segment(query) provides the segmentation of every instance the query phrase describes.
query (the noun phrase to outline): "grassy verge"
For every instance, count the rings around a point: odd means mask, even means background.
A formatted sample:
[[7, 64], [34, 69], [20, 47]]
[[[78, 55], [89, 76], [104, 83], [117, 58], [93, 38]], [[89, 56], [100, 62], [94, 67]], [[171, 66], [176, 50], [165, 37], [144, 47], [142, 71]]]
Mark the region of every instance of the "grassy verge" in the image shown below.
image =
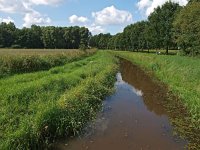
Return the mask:
[[62, 136], [66, 136], [77, 133], [84, 123], [93, 117], [101, 99], [108, 93], [114, 82], [114, 75], [116, 71], [115, 59], [112, 56], [105, 52], [99, 52], [96, 54], [79, 61], [74, 61], [76, 62], [66, 64], [65, 66], [52, 68], [52, 70], [33, 73], [17, 75], [0, 80], [1, 84], [0, 89], [0, 102], [1, 106], [0, 114], [1, 112], [0, 121], [0, 149], [39, 149], [44, 143], [48, 143], [58, 137]]
[[85, 52], [78, 50], [68, 50], [62, 51], [56, 50], [52, 51], [44, 50], [43, 51], [39, 50], [29, 50], [25, 51], [21, 50], [13, 50], [11, 54], [11, 50], [7, 50], [7, 52], [2, 50], [0, 50], [0, 78], [19, 73], [24, 73], [38, 71], [43, 70], [47, 70], [51, 68], [56, 66], [60, 66], [65, 64], [79, 59], [93, 54], [95, 53], [95, 50], [89, 50]]

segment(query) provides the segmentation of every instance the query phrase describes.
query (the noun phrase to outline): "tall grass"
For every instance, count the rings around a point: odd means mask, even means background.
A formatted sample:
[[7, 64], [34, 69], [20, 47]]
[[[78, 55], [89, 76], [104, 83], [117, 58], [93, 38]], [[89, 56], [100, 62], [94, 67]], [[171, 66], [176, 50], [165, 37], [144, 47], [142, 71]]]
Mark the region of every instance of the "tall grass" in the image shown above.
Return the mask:
[[157, 77], [167, 85], [172, 92], [179, 96], [179, 97], [187, 107], [189, 111], [192, 116], [193, 121], [199, 123], [196, 125], [200, 125], [200, 59], [180, 56], [172, 56], [160, 55], [150, 54], [138, 53], [124, 52], [120, 51], [122, 52], [112, 52], [115, 54], [119, 56], [127, 59], [139, 65], [149, 71], [153, 72], [156, 76]]
[[65, 66], [52, 68], [48, 71], [42, 71], [40, 72], [16, 75], [0, 80], [1, 85], [0, 88], [0, 105], [2, 106], [0, 110], [0, 149], [40, 149], [46, 143], [52, 142], [56, 138], [62, 136], [66, 136], [77, 133], [84, 124], [87, 121], [93, 117], [97, 108], [101, 101], [100, 100], [108, 93], [114, 82], [114, 74], [116, 70], [115, 60], [112, 56], [105, 52], [99, 52], [92, 56], [81, 60], [66, 64]]
[[91, 55], [95, 53], [95, 50], [88, 50], [85, 52], [78, 50], [58, 51], [56, 50], [52, 51], [48, 51], [46, 52], [45, 50], [41, 51], [33, 50], [25, 51], [21, 50], [15, 51], [13, 49], [12, 54], [8, 49], [8, 52], [0, 50], [0, 78], [11, 75], [19, 73], [24, 73], [38, 71], [43, 70], [47, 70], [51, 68], [56, 66], [60, 66], [66, 64], [66, 63], [74, 61], [84, 57], [87, 56]]

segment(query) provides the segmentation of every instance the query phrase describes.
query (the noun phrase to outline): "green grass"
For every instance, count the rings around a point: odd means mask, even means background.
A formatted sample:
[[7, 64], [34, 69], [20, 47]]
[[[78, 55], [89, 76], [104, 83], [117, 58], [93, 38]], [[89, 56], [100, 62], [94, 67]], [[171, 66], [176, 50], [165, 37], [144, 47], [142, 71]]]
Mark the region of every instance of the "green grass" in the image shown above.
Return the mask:
[[187, 107], [189, 111], [192, 116], [192, 120], [196, 122], [200, 123], [200, 59], [180, 56], [173, 56], [161, 55], [149, 54], [139, 53], [125, 52], [119, 51], [121, 52], [112, 52], [115, 54], [119, 56], [129, 60], [145, 69], [154, 73], [158, 79], [168, 85], [169, 89], [180, 98]]
[[53, 68], [48, 71], [42, 71], [38, 72], [21, 74], [8, 77], [0, 80], [0, 103], [1, 107], [0, 112], [0, 149], [39, 149], [46, 143], [52, 142], [57, 137], [73, 135], [77, 133], [89, 119], [93, 118], [97, 109], [101, 103], [101, 99], [108, 94], [113, 85], [115, 79], [116, 65], [116, 61], [113, 56], [112, 56], [106, 52], [99, 52], [94, 55], [81, 60], [78, 60], [60, 67]]
[[38, 71], [43, 70], [47, 70], [51, 68], [56, 66], [60, 66], [65, 64], [93, 54], [95, 53], [95, 50], [88, 50], [85, 52], [78, 50], [53, 50], [55, 51], [49, 50], [0, 50], [0, 78], [5, 77], [16, 74], [23, 73]]

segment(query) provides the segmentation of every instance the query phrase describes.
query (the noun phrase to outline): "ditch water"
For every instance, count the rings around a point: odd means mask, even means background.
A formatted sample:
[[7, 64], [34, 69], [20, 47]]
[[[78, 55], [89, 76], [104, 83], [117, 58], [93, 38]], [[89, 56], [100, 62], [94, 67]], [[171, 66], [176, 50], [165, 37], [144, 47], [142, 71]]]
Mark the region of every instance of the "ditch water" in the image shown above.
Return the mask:
[[139, 68], [128, 61], [124, 60], [121, 60], [120, 67], [120, 71], [117, 75], [117, 80], [115, 84], [116, 89], [115, 93], [111, 96], [107, 97], [104, 103], [103, 110], [98, 115], [97, 119], [85, 129], [84, 134], [78, 137], [65, 140], [61, 141], [56, 144], [56, 149], [65, 150], [178, 150], [183, 149], [187, 145], [187, 141], [185, 141], [177, 136], [173, 136], [173, 128], [169, 122], [168, 114], [162, 106], [160, 101], [164, 101], [167, 97], [167, 91], [163, 89]]

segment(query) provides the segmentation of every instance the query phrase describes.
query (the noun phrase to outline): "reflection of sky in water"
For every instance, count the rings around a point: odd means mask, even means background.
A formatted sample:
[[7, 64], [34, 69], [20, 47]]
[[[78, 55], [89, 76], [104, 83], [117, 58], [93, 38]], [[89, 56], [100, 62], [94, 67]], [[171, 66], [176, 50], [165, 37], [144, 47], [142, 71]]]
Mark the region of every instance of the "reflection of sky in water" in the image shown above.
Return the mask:
[[[116, 77], [117, 79], [116, 85], [128, 84], [129, 86], [129, 84], [123, 81], [121, 73], [117, 73]], [[132, 85], [131, 87], [133, 92], [138, 96], [143, 96], [143, 92], [141, 90], [135, 89]]]
[[125, 83], [122, 78], [121, 73], [117, 73], [116, 77], [117, 79], [117, 84], [116, 82], [117, 85], [122, 84], [124, 84]]
[[133, 92], [137, 94], [137, 96], [143, 96], [143, 92], [140, 90], [133, 88]]

